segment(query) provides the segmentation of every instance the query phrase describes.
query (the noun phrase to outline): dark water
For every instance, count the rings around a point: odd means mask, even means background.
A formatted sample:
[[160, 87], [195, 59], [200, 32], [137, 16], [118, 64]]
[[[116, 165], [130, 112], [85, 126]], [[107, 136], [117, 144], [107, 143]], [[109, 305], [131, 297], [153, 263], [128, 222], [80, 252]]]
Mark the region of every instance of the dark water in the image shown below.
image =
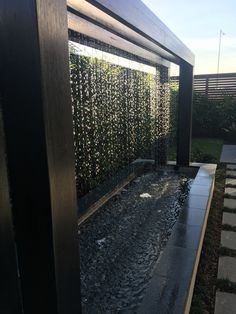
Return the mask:
[[174, 173], [167, 173], [161, 176], [154, 171], [143, 175], [135, 180], [118, 195], [114, 197], [86, 222], [80, 226], [81, 276], [83, 309], [84, 313], [94, 314], [99, 313], [135, 313], [142, 300], [147, 285], [151, 277], [154, 266], [167, 242], [180, 211], [184, 200], [187, 196], [192, 180], [182, 175]]

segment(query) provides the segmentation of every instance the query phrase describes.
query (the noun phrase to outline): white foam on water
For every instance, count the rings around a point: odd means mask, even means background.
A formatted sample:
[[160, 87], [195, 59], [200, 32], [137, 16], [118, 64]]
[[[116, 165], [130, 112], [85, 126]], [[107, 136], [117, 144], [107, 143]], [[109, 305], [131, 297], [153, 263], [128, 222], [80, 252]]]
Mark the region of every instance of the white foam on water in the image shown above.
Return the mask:
[[144, 198], [151, 198], [152, 196], [148, 193], [143, 193], [139, 195], [141, 196], [139, 197]]

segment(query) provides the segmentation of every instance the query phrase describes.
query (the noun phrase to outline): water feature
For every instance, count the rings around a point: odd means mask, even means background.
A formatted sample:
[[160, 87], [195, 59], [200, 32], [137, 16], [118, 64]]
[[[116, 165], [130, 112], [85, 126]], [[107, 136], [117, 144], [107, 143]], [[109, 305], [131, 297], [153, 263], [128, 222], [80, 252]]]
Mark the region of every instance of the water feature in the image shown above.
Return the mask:
[[117, 195], [111, 199], [88, 220], [80, 226], [81, 270], [82, 297], [84, 313], [117, 313], [122, 312], [135, 313], [144, 295], [148, 283], [152, 275], [152, 271], [162, 251], [166, 244], [181, 209], [183, 203], [187, 196], [192, 180], [181, 174], [172, 172], [161, 175], [155, 170], [144, 174], [134, 180]]
[[[169, 106], [169, 85], [168, 68], [161, 65], [150, 64], [120, 50], [72, 31], [69, 36], [73, 41], [70, 46], [71, 89], [72, 93], [74, 138], [76, 166], [77, 192], [80, 204], [88, 204], [86, 196], [110, 177], [116, 179], [115, 173], [130, 167], [132, 173], [132, 162], [137, 159], [155, 159], [157, 165], [166, 165], [170, 115]], [[135, 312], [143, 298], [146, 287], [152, 275], [152, 271], [170, 235], [192, 181], [185, 176], [174, 172], [161, 175], [158, 171], [153, 170], [143, 174], [131, 182], [128, 186], [102, 206], [98, 211], [79, 227], [80, 239], [82, 300], [84, 313], [100, 313]]]
[[[137, 158], [154, 158], [155, 154], [160, 163], [166, 163], [166, 152], [169, 124], [169, 96], [168, 69], [164, 67], [137, 62], [135, 56], [125, 54], [119, 50], [78, 34], [74, 34], [73, 40], [78, 41], [70, 43], [71, 81], [73, 112], [74, 138], [75, 145], [77, 190], [79, 198], [103, 182], [108, 176], [112, 176], [119, 169], [124, 167]], [[103, 51], [91, 47], [98, 47]]]

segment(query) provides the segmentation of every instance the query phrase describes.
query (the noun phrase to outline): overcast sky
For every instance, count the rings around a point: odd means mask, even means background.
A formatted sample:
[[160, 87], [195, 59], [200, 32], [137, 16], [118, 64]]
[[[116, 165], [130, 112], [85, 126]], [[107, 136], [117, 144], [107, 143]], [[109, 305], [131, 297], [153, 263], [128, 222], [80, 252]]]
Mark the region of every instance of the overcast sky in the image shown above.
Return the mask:
[[142, 0], [168, 27], [173, 32], [190, 48], [195, 55], [195, 74], [212, 73], [217, 73], [217, 63], [219, 40], [219, 34], [221, 28], [225, 34], [222, 38], [220, 68], [220, 72], [236, 72], [236, 0], [163, 0]]

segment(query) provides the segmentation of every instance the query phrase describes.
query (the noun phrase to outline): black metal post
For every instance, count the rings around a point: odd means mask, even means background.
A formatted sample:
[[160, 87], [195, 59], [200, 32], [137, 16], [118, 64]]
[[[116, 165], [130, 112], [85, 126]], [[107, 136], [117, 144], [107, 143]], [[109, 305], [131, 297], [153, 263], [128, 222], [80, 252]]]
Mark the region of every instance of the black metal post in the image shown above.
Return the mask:
[[169, 115], [169, 70], [168, 68], [163, 66], [159, 66], [158, 69], [160, 72], [160, 98], [159, 103], [158, 128], [157, 151], [155, 159], [155, 164], [161, 166], [165, 166], [167, 163], [167, 159], [168, 137], [169, 125], [168, 126]]
[[17, 258], [16, 254], [14, 238], [12, 217], [10, 200], [8, 180], [7, 171], [6, 160], [5, 143], [5, 139], [3, 127], [2, 113], [1, 102], [0, 105], [0, 249], [0, 297], [0, 313], [21, 313], [22, 311], [21, 301], [20, 294], [20, 288], [17, 267]]
[[68, 53], [68, 34], [66, 0], [1, 0], [0, 7], [1, 50], [3, 61], [0, 71], [3, 102], [3, 114], [5, 126], [9, 176], [16, 245], [18, 257], [24, 313], [29, 314], [47, 313], [74, 314], [81, 313], [79, 258], [77, 228], [75, 180], [72, 123], [72, 112], [70, 90]]
[[182, 61], [180, 65], [179, 88], [179, 99], [178, 122], [177, 147], [177, 166], [188, 166], [190, 161], [191, 142], [192, 126], [192, 106], [193, 84], [193, 66], [184, 61]]

